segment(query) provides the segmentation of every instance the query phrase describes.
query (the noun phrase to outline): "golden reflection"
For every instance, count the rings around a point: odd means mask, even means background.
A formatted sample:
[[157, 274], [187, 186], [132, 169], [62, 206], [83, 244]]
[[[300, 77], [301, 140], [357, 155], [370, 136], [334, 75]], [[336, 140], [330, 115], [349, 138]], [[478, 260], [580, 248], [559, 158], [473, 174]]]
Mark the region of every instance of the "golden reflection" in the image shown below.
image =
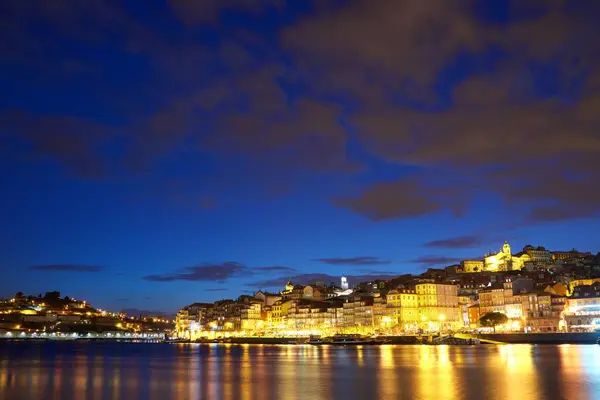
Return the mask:
[[99, 354], [95, 354], [93, 358], [92, 365], [94, 366], [92, 382], [92, 393], [94, 399], [101, 399], [102, 394], [104, 373], [103, 362], [103, 356]]
[[62, 365], [61, 358], [56, 357], [55, 361], [55, 365], [53, 373], [53, 382], [54, 394], [53, 398], [57, 400], [61, 399], [63, 396], [61, 395], [62, 383], [62, 370], [63, 366]]
[[357, 355], [357, 362], [359, 366], [363, 366], [364, 365], [363, 352], [363, 347], [364, 346], [360, 345], [356, 347]]
[[320, 347], [321, 353], [322, 363], [325, 365], [329, 365], [330, 361], [329, 362], [330, 354], [330, 346], [326, 345], [323, 346], [315, 346], [315, 348], [319, 348]]
[[202, 364], [198, 360], [199, 356], [200, 345], [196, 345], [190, 357], [187, 362], [187, 366], [188, 374], [187, 378], [188, 392], [188, 399], [197, 399], [201, 398], [201, 376]]
[[[231, 353], [231, 344], [227, 343], [225, 346], [225, 356], [223, 362], [223, 372], [224, 376], [228, 377], [232, 377], [232, 367], [234, 363], [234, 359]], [[234, 399], [233, 386], [235, 384], [232, 379], [225, 379], [222, 384], [223, 400], [229, 400]]]
[[288, 346], [279, 354], [281, 354], [280, 358], [275, 363], [276, 372], [278, 377], [277, 384], [277, 393], [283, 398], [287, 400], [294, 400], [298, 399], [298, 380], [297, 371], [298, 365], [304, 361], [297, 355], [294, 360], [294, 346]]
[[392, 399], [401, 397], [401, 389], [397, 383], [397, 379], [394, 356], [394, 347], [391, 345], [383, 345], [379, 347], [379, 356], [380, 364], [378, 374], [379, 381], [378, 386], [381, 398]]
[[249, 345], [247, 344], [243, 346], [240, 368], [241, 384], [240, 391], [242, 400], [250, 400], [252, 397], [252, 364], [250, 360], [249, 349]]
[[513, 344], [499, 346], [501, 365], [503, 372], [503, 381], [499, 386], [502, 393], [505, 398], [516, 399], [528, 399], [533, 398], [539, 394], [538, 387], [538, 373], [534, 364], [533, 346], [529, 345]]
[[0, 392], [6, 390], [4, 389], [8, 389], [8, 364], [7, 360], [4, 360], [0, 362]]
[[[188, 354], [177, 354], [176, 361], [174, 367], [174, 375], [172, 378], [175, 382], [176, 387], [174, 399], [180, 400], [186, 399], [185, 392], [186, 387], [189, 383], [189, 371], [186, 365], [186, 361], [189, 363]], [[184, 349], [179, 349], [182, 351], [189, 351], [189, 346]]]
[[87, 390], [88, 376], [88, 372], [89, 364], [87, 355], [79, 354], [75, 358], [74, 365], [75, 363], [74, 374], [74, 379], [73, 390], [75, 393]]
[[120, 398], [121, 378], [120, 361], [121, 363], [120, 357], [116, 357], [112, 366], [113, 372], [111, 384], [112, 386], [112, 399], [116, 399]]
[[209, 353], [207, 355], [208, 373], [207, 380], [207, 398], [218, 398], [218, 393], [220, 376], [219, 371], [219, 357], [223, 357], [218, 354], [218, 344], [212, 344], [208, 346]]
[[452, 400], [456, 398], [457, 389], [455, 376], [456, 372], [456, 367], [452, 365], [450, 358], [450, 347], [447, 345], [431, 346], [424, 345], [419, 347], [420, 350], [416, 392], [419, 393], [419, 398], [429, 399]]

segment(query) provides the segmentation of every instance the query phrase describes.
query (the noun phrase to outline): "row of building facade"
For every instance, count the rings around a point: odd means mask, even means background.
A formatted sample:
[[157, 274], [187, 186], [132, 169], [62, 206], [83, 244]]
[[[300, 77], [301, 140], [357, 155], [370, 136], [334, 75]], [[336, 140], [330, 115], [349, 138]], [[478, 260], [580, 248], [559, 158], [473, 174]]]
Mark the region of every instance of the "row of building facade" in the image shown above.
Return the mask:
[[317, 282], [312, 285], [293, 285], [290, 281], [278, 294], [259, 291], [252, 296], [241, 296], [235, 300], [224, 300], [213, 303], [196, 303], [183, 308], [177, 315], [177, 332], [179, 336], [192, 338], [225, 334], [277, 336], [347, 333], [376, 334], [404, 334], [479, 329], [480, 318], [487, 313], [498, 312], [506, 315], [509, 322], [498, 328], [505, 331], [532, 332], [557, 332], [595, 329], [600, 322], [600, 257], [574, 250], [569, 252], [550, 252], [542, 247], [526, 246], [523, 251], [513, 256], [506, 242], [499, 253], [489, 255], [473, 270], [468, 269], [469, 261], [443, 269], [431, 269], [418, 276], [404, 275], [390, 281], [362, 282], [351, 289], [343, 276], [340, 287]]

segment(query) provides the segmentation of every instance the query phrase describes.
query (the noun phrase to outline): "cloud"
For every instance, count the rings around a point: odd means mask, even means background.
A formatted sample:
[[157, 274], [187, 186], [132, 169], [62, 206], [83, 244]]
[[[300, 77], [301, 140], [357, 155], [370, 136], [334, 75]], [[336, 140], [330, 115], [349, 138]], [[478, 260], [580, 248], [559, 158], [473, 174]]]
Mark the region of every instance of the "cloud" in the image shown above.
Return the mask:
[[378, 257], [370, 256], [359, 256], [361, 257], [339, 258], [325, 258], [315, 259], [312, 261], [317, 261], [323, 263], [331, 265], [381, 265], [390, 264], [392, 261], [382, 259]]
[[456, 264], [462, 260], [459, 258], [443, 256], [429, 255], [424, 256], [408, 261], [416, 264], [421, 264], [422, 267], [447, 266], [449, 265]]
[[127, 298], [117, 298], [116, 301], [121, 302], [127, 302], [130, 300]]
[[204, 0], [200, 1], [180, 0], [169, 0], [168, 2], [182, 21], [189, 25], [215, 23], [220, 13], [225, 10], [230, 10], [257, 13], [268, 8], [281, 8], [284, 4], [286, 0]]
[[[506, 2], [508, 21], [497, 23], [497, 18], [479, 15], [470, 0], [374, 0], [334, 1], [287, 19], [292, 23], [278, 31], [226, 29], [214, 45], [199, 43], [195, 25], [216, 23], [225, 12], [254, 16], [274, 10], [288, 10], [281, 0], [169, 1], [162, 19], [151, 25], [119, 3], [95, 0], [76, 5], [66, 1], [13, 1], [0, 5], [0, 32], [6, 39], [0, 46], [2, 61], [19, 70], [28, 71], [41, 99], [48, 92], [80, 87], [83, 93], [67, 93], [89, 107], [54, 107], [56, 115], [40, 115], [36, 112], [13, 112], [3, 116], [0, 125], [21, 140], [14, 148], [26, 164], [56, 160], [73, 174], [87, 179], [144, 177], [158, 179], [156, 171], [169, 156], [180, 155], [210, 161], [209, 169], [188, 167], [190, 187], [202, 180], [202, 193], [194, 193], [192, 204], [212, 205], [197, 199], [219, 197], [215, 192], [243, 185], [253, 186], [253, 193], [289, 192], [318, 175], [333, 183], [348, 178], [342, 194], [335, 185], [328, 185], [333, 204], [377, 221], [419, 217], [448, 210], [460, 216], [467, 212], [471, 199], [483, 194], [502, 199], [504, 210], [515, 220], [533, 223], [593, 216], [600, 214], [599, 192], [596, 183], [600, 178], [598, 126], [600, 101], [600, 42], [588, 39], [600, 35], [600, 27], [594, 17], [600, 12], [600, 2], [556, 2], [527, 0]], [[373, 183], [356, 174], [372, 159], [403, 168], [402, 176], [387, 176], [385, 181]], [[171, 11], [188, 25], [164, 35], [157, 27], [173, 22]], [[88, 52], [117, 46], [115, 54], [91, 62]], [[123, 72], [128, 61], [145, 72], [132, 77]], [[65, 39], [84, 50], [63, 56]], [[563, 184], [576, 191], [566, 196], [568, 190], [546, 190]], [[123, 85], [107, 85], [101, 79], [107, 76]], [[367, 162], [348, 149], [367, 154]], [[245, 164], [244, 175], [232, 161]], [[21, 141], [31, 144], [31, 151], [25, 151]], [[118, 121], [116, 127], [97, 121]], [[497, 171], [508, 170], [500, 179]], [[115, 159], [115, 147], [122, 153]]]
[[424, 244], [425, 247], [440, 248], [458, 248], [473, 247], [477, 246], [481, 244], [481, 237], [477, 236], [458, 236], [458, 237], [443, 239], [435, 240], [428, 242]]
[[[308, 16], [284, 32], [284, 44], [307, 66], [305, 71], [320, 71], [315, 76], [315, 89], [328, 93], [345, 93], [359, 104], [356, 111], [348, 116], [349, 124], [357, 133], [358, 140], [372, 154], [390, 163], [416, 169], [415, 173], [398, 181], [369, 184], [358, 197], [336, 199], [333, 204], [350, 209], [375, 221], [423, 216], [447, 208], [462, 216], [471, 199], [482, 194], [497, 196], [506, 200], [507, 212], [515, 219], [531, 222], [552, 221], [600, 214], [600, 203], [593, 201], [600, 195], [592, 181], [600, 179], [600, 168], [594, 155], [600, 151], [600, 140], [597, 135], [600, 117], [591, 110], [600, 106], [600, 44], [589, 42], [584, 38], [600, 34], [600, 28], [591, 15], [600, 11], [600, 3], [585, 1], [575, 7], [559, 2], [507, 2], [508, 14], [516, 16], [503, 24], [491, 23], [475, 13], [469, 1], [450, 2], [435, 0], [421, 2], [357, 0], [324, 13]], [[566, 189], [547, 193], [565, 173], [589, 177], [568, 187], [595, 191], [586, 199], [566, 196]], [[452, 72], [457, 59], [466, 64], [465, 75], [448, 86], [450, 98], [442, 96], [433, 82]], [[494, 181], [494, 170], [506, 167], [514, 171], [502, 181]], [[439, 192], [447, 189], [448, 178], [455, 181], [449, 203]], [[514, 193], [531, 188], [532, 196], [524, 200]], [[495, 62], [489, 55], [497, 50], [505, 56]], [[548, 68], [552, 70], [552, 82], [547, 81]], [[525, 179], [532, 172], [541, 178]], [[536, 152], [526, 151], [535, 144]], [[417, 93], [430, 93], [421, 98]]]
[[112, 137], [111, 128], [75, 117], [46, 115], [34, 115], [18, 110], [14, 110], [0, 115], [0, 121], [3, 125], [3, 133], [7, 133], [32, 144], [32, 151], [27, 156], [28, 160], [43, 161], [55, 159], [66, 166], [72, 174], [86, 178], [103, 178], [109, 173], [109, 161], [102, 152], [102, 145]]
[[417, 182], [404, 180], [400, 181], [379, 183], [371, 185], [364, 190], [358, 197], [348, 198], [339, 198], [334, 200], [333, 204], [346, 208], [363, 215], [372, 220], [377, 221], [395, 218], [404, 218], [417, 217], [438, 211], [442, 208], [442, 203], [429, 197], [422, 188], [419, 187]]
[[103, 266], [82, 265], [70, 264], [53, 264], [51, 265], [46, 265], [30, 266], [26, 269], [40, 271], [54, 271], [77, 272], [86, 272], [91, 273], [100, 272], [104, 270]]
[[461, 50], [477, 49], [481, 40], [475, 19], [468, 13], [469, 2], [461, 0], [457, 1], [433, 0], [417, 2], [409, 0], [357, 0], [337, 8], [305, 18], [284, 32], [283, 41], [287, 48], [314, 65], [323, 68], [347, 70], [352, 69], [360, 77], [360, 72], [370, 70], [373, 76], [393, 76], [397, 77], [410, 76], [423, 80], [430, 80], [449, 58]]
[[294, 268], [276, 265], [272, 266], [268, 266], [250, 267], [240, 263], [234, 262], [226, 262], [219, 264], [202, 264], [197, 266], [187, 267], [173, 273], [162, 274], [145, 276], [143, 279], [156, 282], [189, 281], [209, 281], [223, 283], [232, 278], [245, 277], [271, 273], [293, 273], [297, 272]]
[[230, 289], [224, 288], [208, 288], [203, 290], [206, 290], [204, 291], [213, 292], [226, 291]]
[[[333, 282], [338, 285], [341, 277], [322, 273], [308, 273], [306, 274], [299, 274], [289, 277], [283, 277], [271, 278], [251, 283], [245, 286], [261, 288], [281, 288], [290, 280], [295, 284], [304, 284], [304, 285], [321, 281], [327, 284]], [[348, 279], [351, 285], [362, 282], [381, 279], [382, 280], [390, 280], [398, 276], [397, 274], [389, 273], [384, 274], [354, 275], [345, 275]]]
[[261, 267], [255, 267], [251, 268], [255, 271], [270, 272], [296, 272], [296, 269], [290, 267], [282, 266], [263, 266]]
[[231, 278], [250, 275], [251, 273], [244, 265], [234, 262], [226, 262], [221, 264], [206, 264], [197, 266], [187, 267], [177, 272], [173, 273], [158, 275], [151, 275], [144, 277], [145, 280], [157, 282], [188, 281], [213, 281], [222, 283]]

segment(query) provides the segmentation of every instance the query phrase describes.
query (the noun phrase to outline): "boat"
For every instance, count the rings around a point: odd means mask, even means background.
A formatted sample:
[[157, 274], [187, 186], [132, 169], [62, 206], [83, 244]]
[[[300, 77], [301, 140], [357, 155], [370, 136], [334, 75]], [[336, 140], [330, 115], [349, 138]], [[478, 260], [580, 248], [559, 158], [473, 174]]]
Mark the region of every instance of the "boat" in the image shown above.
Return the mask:
[[369, 345], [375, 345], [384, 344], [386, 341], [376, 338], [366, 337], [359, 335], [336, 335], [331, 337], [322, 339], [323, 338], [311, 338], [308, 343], [318, 345], [322, 344], [337, 345], [346, 346]]
[[180, 338], [167, 338], [162, 341], [165, 343], [175, 344], [180, 343], [189, 343], [191, 342], [190, 339]]
[[326, 344], [326, 340], [325, 342], [320, 336], [310, 336], [308, 341], [305, 343], [310, 344], [317, 345], [322, 344]]

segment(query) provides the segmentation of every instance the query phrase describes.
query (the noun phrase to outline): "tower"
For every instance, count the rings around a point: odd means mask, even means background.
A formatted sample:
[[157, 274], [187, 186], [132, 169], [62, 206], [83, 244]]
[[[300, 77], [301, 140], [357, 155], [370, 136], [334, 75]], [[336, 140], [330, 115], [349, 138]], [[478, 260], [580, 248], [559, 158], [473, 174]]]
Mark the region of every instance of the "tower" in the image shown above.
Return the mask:
[[502, 250], [504, 254], [510, 256], [511, 254], [511, 249], [509, 244], [507, 243], [509, 242], [505, 242], [503, 246]]
[[341, 289], [344, 290], [348, 290], [349, 287], [347, 279], [345, 276], [342, 276], [341, 279]]

